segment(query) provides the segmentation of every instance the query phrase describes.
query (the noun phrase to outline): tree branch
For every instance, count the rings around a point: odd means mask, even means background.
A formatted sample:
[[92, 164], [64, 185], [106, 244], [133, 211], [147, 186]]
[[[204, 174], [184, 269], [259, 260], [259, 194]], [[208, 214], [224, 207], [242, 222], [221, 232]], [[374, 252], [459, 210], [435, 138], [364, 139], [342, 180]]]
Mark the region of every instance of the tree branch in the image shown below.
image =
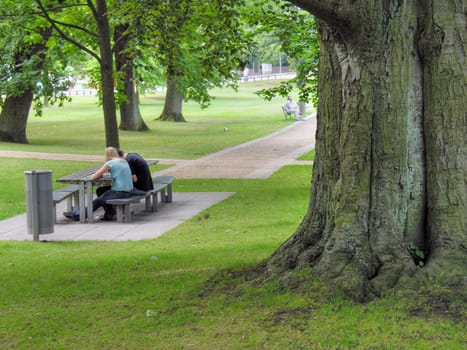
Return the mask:
[[91, 0], [87, 0], [87, 4], [93, 14], [93, 16], [97, 21], [98, 17], [98, 13], [96, 8]]
[[97, 34], [93, 32], [88, 30], [85, 28], [74, 24], [62, 22], [56, 20], [52, 20], [58, 25], [60, 25], [62, 26], [79, 30], [89, 35], [97, 38], [98, 36]]
[[52, 19], [49, 15], [46, 8], [42, 4], [41, 0], [35, 0], [38, 5], [42, 13], [45, 18], [52, 26], [63, 39], [69, 42], [90, 55], [100, 62], [101, 61], [99, 56], [93, 51], [89, 49], [75, 40], [66, 35], [57, 25], [58, 22]]
[[309, 12], [317, 18], [325, 22], [330, 25], [335, 26], [341, 26], [350, 25], [350, 24], [355, 16], [351, 14], [355, 11], [348, 11], [354, 7], [346, 1], [334, 0], [287, 0], [291, 3]]

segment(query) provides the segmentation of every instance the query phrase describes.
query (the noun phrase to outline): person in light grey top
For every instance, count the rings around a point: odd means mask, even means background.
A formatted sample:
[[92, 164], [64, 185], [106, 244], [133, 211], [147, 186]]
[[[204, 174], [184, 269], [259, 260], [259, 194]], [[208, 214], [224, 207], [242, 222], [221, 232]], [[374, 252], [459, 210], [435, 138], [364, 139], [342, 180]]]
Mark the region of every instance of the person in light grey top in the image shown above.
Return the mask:
[[286, 104], [284, 106], [286, 113], [291, 114], [295, 114], [295, 118], [297, 121], [301, 121], [303, 120], [300, 116], [300, 112], [298, 106], [294, 105], [292, 101], [292, 97], [290, 96], [288, 96]]

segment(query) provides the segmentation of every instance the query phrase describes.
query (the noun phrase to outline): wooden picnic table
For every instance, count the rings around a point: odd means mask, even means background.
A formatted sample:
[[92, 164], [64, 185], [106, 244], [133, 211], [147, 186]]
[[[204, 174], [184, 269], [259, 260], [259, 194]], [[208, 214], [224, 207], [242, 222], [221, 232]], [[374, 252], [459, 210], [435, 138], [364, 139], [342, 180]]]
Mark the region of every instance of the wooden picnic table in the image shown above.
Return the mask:
[[[75, 184], [79, 185], [79, 192], [78, 199], [80, 215], [80, 223], [93, 223], [93, 209], [92, 205], [93, 199], [93, 187], [99, 185], [111, 185], [111, 179], [103, 177], [95, 180], [91, 180], [92, 175], [103, 165], [99, 164], [77, 172], [61, 177], [55, 181], [62, 183]], [[156, 165], [159, 160], [151, 159], [146, 159], [148, 166]], [[86, 212], [87, 215], [81, 215]]]

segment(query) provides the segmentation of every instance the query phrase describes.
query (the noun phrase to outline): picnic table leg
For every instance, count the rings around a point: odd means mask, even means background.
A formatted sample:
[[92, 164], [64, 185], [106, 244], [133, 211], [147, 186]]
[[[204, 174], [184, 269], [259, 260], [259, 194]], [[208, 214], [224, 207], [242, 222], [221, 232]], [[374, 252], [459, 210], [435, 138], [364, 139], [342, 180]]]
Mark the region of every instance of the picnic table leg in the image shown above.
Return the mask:
[[173, 201], [172, 196], [173, 198], [172, 189], [172, 184], [170, 184], [172, 183], [168, 184], [167, 189], [167, 202], [170, 203]]
[[126, 206], [122, 205], [116, 205], [116, 206], [117, 222], [120, 223], [124, 222], [124, 219], [123, 221], [125, 211], [124, 208]]
[[84, 223], [85, 221], [85, 215], [82, 214], [85, 213], [86, 208], [85, 205], [85, 183], [82, 181], [80, 181], [79, 184], [79, 203], [80, 219], [80, 223]]
[[87, 219], [89, 223], [93, 223], [93, 185], [91, 181], [89, 181], [86, 183], [87, 189]]

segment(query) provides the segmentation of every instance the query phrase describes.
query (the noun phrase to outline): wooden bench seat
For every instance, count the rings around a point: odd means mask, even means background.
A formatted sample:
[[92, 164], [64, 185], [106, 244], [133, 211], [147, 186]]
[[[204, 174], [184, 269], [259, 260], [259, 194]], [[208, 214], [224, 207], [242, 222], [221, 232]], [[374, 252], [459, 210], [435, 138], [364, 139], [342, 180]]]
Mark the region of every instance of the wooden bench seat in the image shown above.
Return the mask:
[[157, 193], [160, 192], [161, 194], [161, 202], [168, 184], [158, 183], [154, 185], [154, 189], [150, 190], [143, 194], [139, 195], [134, 195], [130, 197], [126, 198], [106, 200], [106, 204], [115, 205], [117, 217], [117, 222], [121, 223], [126, 222], [128, 223], [131, 222], [131, 212], [130, 208], [131, 204], [140, 203], [141, 199], [145, 199], [145, 211], [152, 212], [158, 212], [158, 204]]
[[56, 208], [57, 204], [61, 202], [66, 199], [67, 199], [67, 211], [72, 211], [73, 209], [73, 198], [74, 200], [75, 206], [78, 201], [79, 185], [71, 185], [66, 187], [57, 190], [52, 193], [53, 197], [53, 207], [55, 220], [55, 224], [57, 221]]

